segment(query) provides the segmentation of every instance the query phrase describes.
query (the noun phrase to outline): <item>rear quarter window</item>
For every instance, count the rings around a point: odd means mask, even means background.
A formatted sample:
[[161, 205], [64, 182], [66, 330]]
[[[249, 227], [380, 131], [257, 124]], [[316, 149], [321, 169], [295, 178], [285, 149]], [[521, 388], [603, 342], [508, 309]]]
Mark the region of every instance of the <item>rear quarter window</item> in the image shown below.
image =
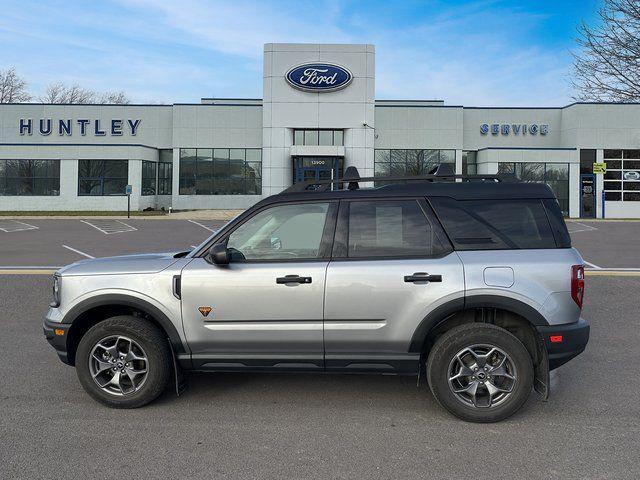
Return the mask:
[[457, 250], [539, 249], [558, 248], [543, 205], [540, 200], [458, 200], [445, 197], [430, 198], [430, 200], [446, 232]]

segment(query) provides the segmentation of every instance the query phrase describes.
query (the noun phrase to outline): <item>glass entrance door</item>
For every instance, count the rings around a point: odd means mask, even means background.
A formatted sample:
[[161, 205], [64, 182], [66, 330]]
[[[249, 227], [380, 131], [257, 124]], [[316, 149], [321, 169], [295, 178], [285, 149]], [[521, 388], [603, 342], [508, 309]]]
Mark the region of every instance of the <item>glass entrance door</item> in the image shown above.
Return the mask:
[[302, 181], [314, 181], [329, 180], [333, 179], [338, 180], [342, 177], [343, 161], [343, 157], [304, 157], [294, 157], [294, 183]]
[[580, 176], [581, 180], [580, 205], [580, 218], [596, 218], [596, 199], [595, 178], [595, 174], [583, 174]]

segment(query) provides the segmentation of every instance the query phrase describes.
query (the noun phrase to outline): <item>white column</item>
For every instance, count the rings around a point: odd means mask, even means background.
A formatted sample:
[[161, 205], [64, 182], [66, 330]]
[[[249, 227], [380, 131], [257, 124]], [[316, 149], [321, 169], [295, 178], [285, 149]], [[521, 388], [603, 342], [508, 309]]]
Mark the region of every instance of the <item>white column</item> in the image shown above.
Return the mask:
[[463, 172], [462, 157], [462, 151], [463, 150], [459, 149], [455, 151], [455, 173], [458, 174], [462, 174]]
[[569, 218], [579, 218], [580, 214], [580, 163], [569, 163]]

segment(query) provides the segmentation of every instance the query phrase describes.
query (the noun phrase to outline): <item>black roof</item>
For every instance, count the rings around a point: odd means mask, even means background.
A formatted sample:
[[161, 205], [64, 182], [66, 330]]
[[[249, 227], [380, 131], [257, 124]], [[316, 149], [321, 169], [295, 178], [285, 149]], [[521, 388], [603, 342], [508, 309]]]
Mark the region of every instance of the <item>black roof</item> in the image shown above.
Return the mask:
[[376, 188], [362, 188], [354, 190], [343, 189], [339, 190], [327, 190], [323, 191], [315, 190], [284, 192], [264, 199], [261, 203], [268, 203], [317, 199], [339, 199], [401, 197], [406, 196], [449, 197], [459, 200], [488, 199], [551, 199], [556, 198], [547, 184], [542, 183], [508, 182], [412, 182], [405, 184], [391, 184]]

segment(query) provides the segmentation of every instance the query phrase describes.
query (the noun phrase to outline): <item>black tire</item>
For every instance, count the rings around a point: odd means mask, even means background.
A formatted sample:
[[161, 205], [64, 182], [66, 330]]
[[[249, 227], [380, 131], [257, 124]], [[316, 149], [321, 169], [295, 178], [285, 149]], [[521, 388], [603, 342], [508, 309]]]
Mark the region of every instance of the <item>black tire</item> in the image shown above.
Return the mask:
[[[479, 323], [459, 325], [444, 333], [436, 342], [429, 354], [426, 369], [428, 382], [432, 392], [438, 403], [452, 414], [465, 421], [481, 423], [497, 422], [507, 418], [519, 410], [526, 401], [531, 393], [534, 376], [532, 361], [527, 349], [519, 339], [504, 329], [491, 324]], [[451, 363], [459, 352], [468, 347], [482, 344], [496, 347], [508, 355], [517, 373], [517, 378], [511, 385], [512, 391], [502, 402], [490, 407], [484, 406], [479, 407], [466, 403], [455, 394], [449, 384], [449, 371]]]
[[[75, 363], [77, 373], [80, 383], [88, 394], [97, 401], [112, 408], [137, 408], [145, 405], [156, 399], [165, 389], [170, 381], [173, 366], [171, 352], [165, 335], [152, 323], [146, 320], [130, 316], [116, 316], [100, 322], [87, 331], [80, 341], [76, 352]], [[90, 355], [95, 345], [103, 339], [115, 335], [123, 335], [137, 343], [144, 350], [147, 360], [147, 375], [139, 390], [121, 396], [117, 396], [103, 390], [93, 379], [89, 365]]]

